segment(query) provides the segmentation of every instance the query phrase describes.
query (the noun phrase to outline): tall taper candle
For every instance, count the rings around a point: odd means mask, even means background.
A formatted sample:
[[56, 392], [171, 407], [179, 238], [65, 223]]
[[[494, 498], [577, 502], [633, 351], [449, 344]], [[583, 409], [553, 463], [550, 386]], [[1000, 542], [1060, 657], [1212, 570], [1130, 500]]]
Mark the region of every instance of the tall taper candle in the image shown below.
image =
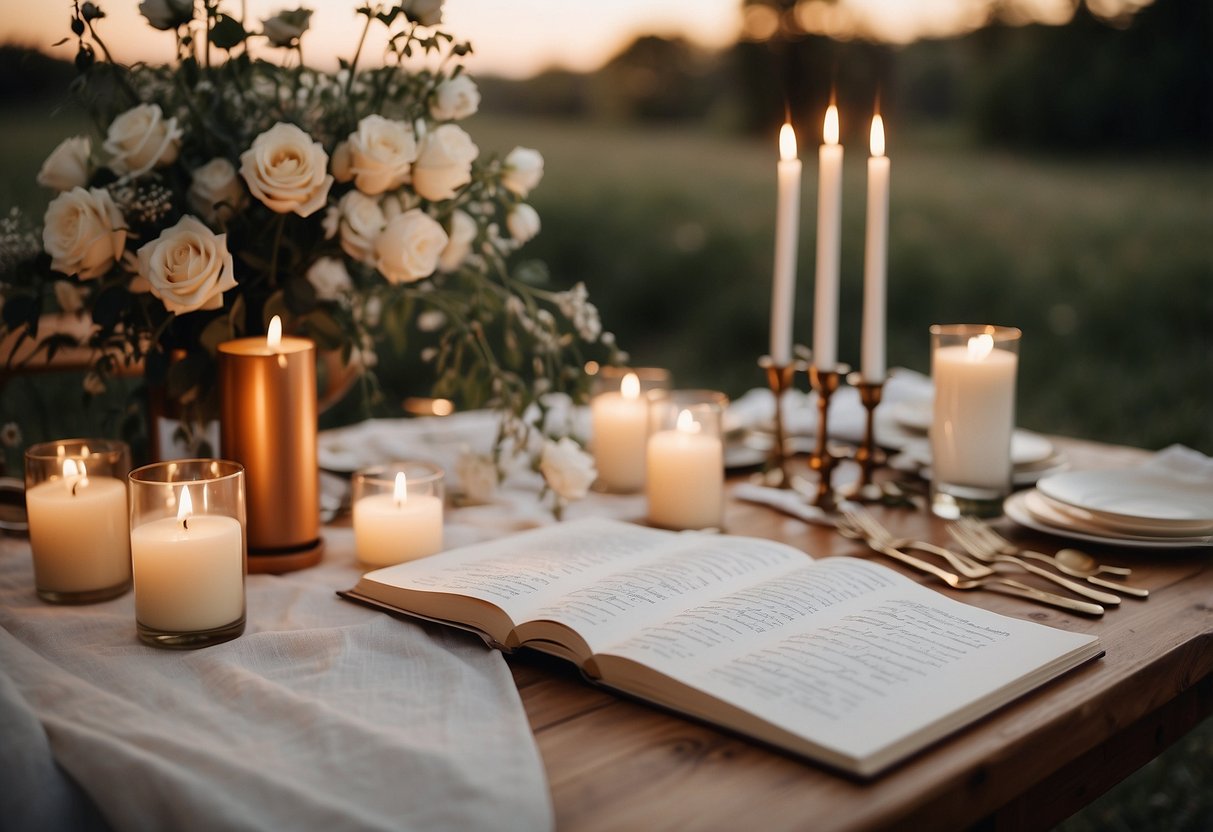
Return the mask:
[[839, 118], [836, 106], [831, 103], [826, 112], [823, 132], [824, 142], [819, 149], [819, 167], [816, 270], [813, 350], [813, 363], [818, 369], [832, 371], [837, 363], [838, 301], [839, 287], [843, 148], [839, 142]]
[[886, 375], [886, 297], [888, 216], [891, 159], [885, 155], [885, 138], [882, 117], [878, 114], [873, 117], [870, 136], [870, 157], [868, 161], [867, 204], [864, 273], [864, 298], [861, 355], [861, 377], [868, 383], [881, 383]]
[[246, 474], [247, 537], [250, 554], [299, 549], [315, 544], [319, 537], [319, 492], [317, 450], [317, 395], [314, 342], [306, 338], [281, 336], [281, 323], [275, 315], [267, 336], [238, 339], [219, 344], [219, 371], [221, 402], [221, 445], [223, 455], [244, 465]]
[[770, 354], [775, 366], [782, 367], [791, 364], [792, 332], [798, 239], [801, 175], [802, 163], [797, 157], [797, 145], [794, 131], [790, 123], [784, 123], [779, 134], [780, 159], [777, 164], [777, 207], [770, 343]]

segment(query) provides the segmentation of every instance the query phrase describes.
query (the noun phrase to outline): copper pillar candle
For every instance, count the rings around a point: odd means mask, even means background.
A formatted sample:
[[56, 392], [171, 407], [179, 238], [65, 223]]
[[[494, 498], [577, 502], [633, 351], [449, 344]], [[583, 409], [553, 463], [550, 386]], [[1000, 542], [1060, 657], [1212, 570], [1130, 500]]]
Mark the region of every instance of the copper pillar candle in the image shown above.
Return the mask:
[[313, 565], [320, 560], [322, 545], [319, 535], [319, 490], [317, 452], [317, 390], [314, 343], [310, 339], [280, 336], [280, 324], [275, 317], [267, 337], [250, 337], [225, 342], [219, 346], [219, 373], [221, 404], [221, 455], [245, 466], [247, 495], [247, 528], [250, 572], [284, 572]]

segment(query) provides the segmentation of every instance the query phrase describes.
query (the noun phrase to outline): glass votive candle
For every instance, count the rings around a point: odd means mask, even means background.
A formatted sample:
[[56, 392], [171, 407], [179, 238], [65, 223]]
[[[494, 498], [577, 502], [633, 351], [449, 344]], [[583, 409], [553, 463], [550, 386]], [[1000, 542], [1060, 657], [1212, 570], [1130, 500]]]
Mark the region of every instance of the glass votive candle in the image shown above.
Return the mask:
[[352, 516], [357, 561], [368, 566], [382, 567], [439, 553], [443, 547], [444, 471], [436, 465], [420, 461], [397, 461], [356, 471], [352, 479]]
[[723, 524], [724, 502], [724, 465], [721, 429], [722, 417], [728, 401], [724, 393], [702, 390], [675, 391], [649, 401], [650, 429], [646, 452], [646, 490], [649, 522], [657, 526], [673, 529], [721, 528]]
[[609, 366], [601, 369], [595, 377], [592, 385], [590, 443], [598, 474], [597, 486], [603, 490], [618, 493], [631, 493], [643, 490], [645, 479], [645, 461], [649, 414], [648, 399], [669, 389], [670, 373], [662, 368], [629, 368]]
[[934, 400], [930, 438], [932, 461], [931, 506], [934, 514], [948, 519], [966, 515], [987, 517], [1001, 515], [1003, 499], [1011, 492], [1012, 470], [1010, 446], [1015, 420], [1015, 391], [1021, 330], [1009, 327], [959, 324], [930, 327]]
[[31, 445], [25, 452], [25, 500], [37, 595], [51, 603], [91, 603], [116, 597], [131, 588], [131, 573], [126, 478], [130, 468], [130, 448], [122, 441], [106, 439], [66, 439]]
[[247, 559], [245, 470], [241, 464], [227, 460], [193, 459], [156, 463], [133, 470], [129, 476], [131, 500], [130, 533], [138, 636], [144, 643], [167, 648], [198, 648], [234, 639], [244, 631], [246, 618], [245, 589]]

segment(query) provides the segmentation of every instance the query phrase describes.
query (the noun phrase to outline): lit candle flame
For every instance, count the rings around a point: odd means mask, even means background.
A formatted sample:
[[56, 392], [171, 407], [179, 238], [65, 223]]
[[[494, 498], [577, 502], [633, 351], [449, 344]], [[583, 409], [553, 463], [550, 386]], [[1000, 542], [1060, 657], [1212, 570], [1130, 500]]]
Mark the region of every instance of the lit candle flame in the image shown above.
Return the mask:
[[823, 134], [825, 143], [829, 145], [837, 145], [839, 142], [839, 136], [840, 132], [838, 111], [836, 105], [830, 103], [825, 116]]
[[398, 508], [407, 501], [407, 479], [404, 472], [397, 472], [395, 479], [393, 493], [393, 498]]
[[870, 138], [870, 150], [873, 157], [885, 156], [885, 136], [882, 117], [877, 113], [873, 118], [871, 127]]
[[267, 331], [266, 343], [269, 349], [276, 349], [281, 345], [282, 331], [282, 323], [280, 317], [276, 315], [271, 319]]
[[797, 156], [797, 144], [794, 129], [790, 123], [785, 123], [781, 128], [779, 136], [779, 147], [781, 160], [786, 161], [796, 160]]
[[684, 409], [679, 414], [676, 425], [676, 429], [681, 433], [698, 434], [701, 430], [701, 425], [695, 421], [690, 411]]
[[86, 465], [81, 461], [74, 459], [64, 459], [62, 463], [62, 473], [65, 486], [69, 488], [73, 496], [75, 496], [79, 487], [88, 485]]
[[177, 515], [177, 520], [181, 522], [184, 529], [188, 530], [188, 518], [194, 514], [191, 495], [188, 487], [182, 487], [181, 495]]
[[968, 350], [968, 356], [971, 361], [982, 361], [991, 353], [994, 347], [994, 342], [991, 335], [982, 333], [981, 335], [970, 337], [967, 344]]
[[635, 400], [639, 398], [640, 392], [640, 382], [637, 374], [629, 371], [622, 380], [620, 390], [623, 398], [629, 400]]

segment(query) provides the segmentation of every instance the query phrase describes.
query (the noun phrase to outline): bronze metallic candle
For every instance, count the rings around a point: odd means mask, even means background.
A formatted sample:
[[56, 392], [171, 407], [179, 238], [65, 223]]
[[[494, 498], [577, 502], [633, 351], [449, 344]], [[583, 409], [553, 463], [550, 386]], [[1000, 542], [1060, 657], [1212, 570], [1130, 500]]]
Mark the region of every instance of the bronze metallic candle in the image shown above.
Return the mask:
[[250, 571], [283, 572], [315, 564], [320, 557], [317, 443], [317, 391], [314, 344], [310, 339], [281, 336], [281, 323], [275, 316], [266, 338], [254, 337], [231, 340], [219, 345], [219, 372], [221, 403], [221, 455], [240, 462], [246, 470], [247, 528]]

